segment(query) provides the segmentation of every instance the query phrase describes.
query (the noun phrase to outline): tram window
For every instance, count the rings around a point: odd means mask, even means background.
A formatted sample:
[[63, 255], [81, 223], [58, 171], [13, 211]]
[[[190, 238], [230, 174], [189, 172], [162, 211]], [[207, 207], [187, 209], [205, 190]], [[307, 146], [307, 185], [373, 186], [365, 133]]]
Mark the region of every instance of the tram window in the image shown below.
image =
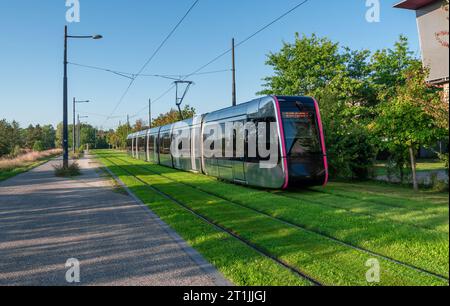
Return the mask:
[[296, 103], [284, 103], [282, 106], [282, 111], [283, 123], [285, 135], [287, 155], [297, 157], [307, 154], [318, 154], [322, 153], [320, 145], [320, 136], [316, 114], [313, 106]]

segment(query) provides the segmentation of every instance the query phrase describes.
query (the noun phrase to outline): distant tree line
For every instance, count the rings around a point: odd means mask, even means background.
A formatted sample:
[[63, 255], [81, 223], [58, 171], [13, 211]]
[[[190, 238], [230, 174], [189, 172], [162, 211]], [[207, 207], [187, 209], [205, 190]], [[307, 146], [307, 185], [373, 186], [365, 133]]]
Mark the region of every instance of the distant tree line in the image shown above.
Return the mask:
[[[141, 118], [135, 122], [133, 126], [127, 123], [119, 126], [115, 131], [109, 131], [107, 134], [107, 141], [113, 148], [118, 149], [125, 149], [127, 145], [127, 138], [129, 134], [147, 129], [149, 128], [148, 123], [146, 126]], [[193, 118], [196, 112], [195, 108], [187, 105], [182, 109], [182, 117], [177, 109], [171, 109], [169, 112], [161, 114], [155, 119], [152, 122], [151, 128], [156, 127], [162, 126], [177, 122], [183, 119], [188, 119]]]
[[[51, 125], [30, 125], [26, 128], [21, 128], [18, 122], [14, 121], [10, 122], [4, 119], [0, 121], [0, 157], [15, 157], [27, 151], [42, 151], [62, 147], [63, 126], [61, 122], [56, 129]], [[109, 147], [109, 134], [115, 131], [105, 131], [99, 130], [88, 124], [80, 124], [80, 141], [78, 150], [85, 147], [104, 149]], [[73, 142], [73, 126], [69, 124], [69, 146], [72, 150]], [[78, 139], [78, 127], [75, 126], [77, 137]]]
[[26, 128], [21, 128], [18, 122], [14, 121], [10, 122], [4, 119], [0, 121], [0, 157], [9, 156], [13, 157], [19, 155], [24, 151], [28, 150], [41, 151], [52, 149], [56, 147], [55, 138], [56, 140], [56, 132], [52, 125], [48, 125], [40, 126], [39, 124], [35, 126], [30, 125]]
[[[87, 124], [80, 124], [80, 127], [78, 129], [78, 125], [75, 125], [75, 130], [76, 140], [75, 144], [76, 146], [76, 150], [82, 150], [88, 147], [91, 149], [105, 149], [109, 147], [107, 137], [108, 132], [101, 130], [97, 129], [91, 125]], [[61, 123], [57, 125], [56, 136], [56, 141], [57, 147], [61, 147], [63, 138], [63, 124]], [[68, 138], [69, 144], [69, 148], [73, 149], [73, 125], [69, 125], [68, 128], [69, 133]]]

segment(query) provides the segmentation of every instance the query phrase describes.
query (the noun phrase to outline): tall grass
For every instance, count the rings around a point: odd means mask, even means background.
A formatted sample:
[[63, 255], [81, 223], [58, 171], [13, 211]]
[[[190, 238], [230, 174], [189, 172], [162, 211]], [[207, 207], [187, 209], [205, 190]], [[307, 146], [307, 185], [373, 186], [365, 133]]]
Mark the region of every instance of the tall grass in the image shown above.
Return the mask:
[[0, 160], [0, 171], [6, 171], [25, 166], [31, 164], [35, 162], [49, 157], [56, 156], [62, 153], [62, 149], [53, 149], [49, 150], [40, 152], [31, 152], [18, 156], [19, 157], [9, 159], [5, 158]]

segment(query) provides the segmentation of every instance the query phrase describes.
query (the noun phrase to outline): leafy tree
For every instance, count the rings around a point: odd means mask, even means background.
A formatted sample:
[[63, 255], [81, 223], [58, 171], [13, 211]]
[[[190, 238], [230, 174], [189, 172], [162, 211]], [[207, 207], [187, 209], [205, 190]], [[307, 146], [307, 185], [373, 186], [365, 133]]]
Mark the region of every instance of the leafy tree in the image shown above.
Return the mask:
[[0, 121], [0, 157], [8, 154], [11, 152], [10, 137], [12, 129], [11, 125], [4, 119]]
[[0, 121], [0, 157], [6, 155], [13, 154], [16, 147], [20, 147], [23, 143], [22, 136], [22, 131], [18, 123], [14, 120], [11, 124], [4, 119]]
[[95, 147], [96, 137], [96, 132], [95, 128], [90, 125], [86, 124], [82, 124], [80, 127], [80, 147], [81, 147], [85, 148], [88, 144], [90, 148], [91, 148]]
[[374, 139], [364, 124], [361, 123], [361, 116], [357, 115], [361, 112], [361, 107], [352, 106], [329, 92], [320, 102], [321, 106], [321, 111], [327, 146], [327, 152], [330, 163], [330, 174], [334, 177], [346, 177], [362, 179], [367, 178], [376, 156], [377, 150]]
[[28, 128], [26, 128], [24, 132], [25, 134], [25, 147], [29, 149], [33, 148], [35, 142], [39, 140], [42, 140], [43, 136], [43, 131], [41, 126], [39, 125], [34, 126], [29, 124]]
[[96, 133], [95, 141], [96, 139], [95, 148], [98, 149], [105, 149], [109, 148], [108, 139], [108, 134], [112, 132], [107, 132], [100, 130], [99, 129]]
[[374, 85], [379, 95], [379, 100], [382, 101], [389, 99], [396, 95], [396, 90], [398, 86], [405, 85], [406, 81], [405, 71], [413, 65], [421, 64], [421, 61], [413, 56], [414, 54], [410, 49], [408, 40], [405, 36], [401, 36], [395, 44], [393, 49], [390, 48], [376, 51], [371, 60], [371, 69], [372, 71], [370, 80]]
[[[56, 133], [55, 146], [58, 148], [62, 148], [63, 142], [63, 123], [59, 123], [57, 126]], [[69, 141], [70, 144], [73, 142]], [[69, 133], [70, 135], [73, 133]]]
[[116, 131], [111, 131], [107, 136], [107, 140], [108, 142], [113, 148], [118, 149], [125, 149], [127, 146], [127, 139], [129, 134], [133, 132], [133, 130], [131, 126], [127, 124], [118, 127]]
[[46, 125], [42, 127], [42, 135], [40, 140], [41, 140], [45, 150], [47, 150], [55, 148], [56, 132], [53, 126], [51, 125]]
[[345, 71], [345, 57], [339, 51], [339, 45], [326, 38], [320, 38], [313, 34], [311, 37], [301, 36], [296, 32], [295, 40], [294, 44], [284, 43], [282, 49], [277, 53], [269, 53], [266, 64], [272, 67], [275, 75], [264, 78], [265, 83], [263, 85], [264, 89], [258, 94], [271, 95], [314, 95], [319, 90], [323, 89], [336, 76]]
[[10, 144], [10, 146], [11, 152], [15, 151], [15, 148], [18, 147], [22, 147], [23, 145], [22, 130], [20, 127], [19, 123], [15, 121], [14, 120], [11, 124]]
[[370, 108], [378, 103], [377, 94], [373, 85], [370, 81], [372, 70], [369, 61], [371, 54], [369, 50], [352, 51], [348, 48], [340, 48], [338, 44], [324, 38], [319, 38], [315, 35], [309, 37], [296, 35], [294, 44], [284, 43], [280, 52], [268, 54], [267, 64], [273, 67], [275, 75], [264, 79], [262, 94], [291, 95], [310, 95], [319, 99], [328, 147], [331, 172], [334, 176], [340, 176], [360, 178], [367, 177], [369, 168], [373, 165], [376, 149], [365, 125], [374, 117]]
[[[180, 121], [181, 119], [179, 111], [175, 109], [171, 109], [169, 112], [159, 115], [152, 123], [152, 127], [157, 127], [162, 126]], [[195, 108], [191, 107], [187, 104], [183, 110], [182, 108], [182, 114], [184, 119], [188, 119], [194, 117], [194, 116], [196, 112]]]
[[[55, 142], [54, 147], [61, 148], [62, 148], [63, 140], [63, 123], [59, 123], [57, 126], [55, 133]], [[70, 124], [68, 127], [68, 139], [69, 147], [71, 148], [73, 145], [73, 125]]]
[[135, 132], [138, 132], [144, 130], [145, 128], [144, 124], [142, 119], [138, 119], [140, 120], [137, 120], [133, 128], [134, 133]]
[[421, 146], [430, 147], [434, 145], [440, 138], [448, 134], [448, 129], [442, 128], [428, 110], [443, 104], [440, 100], [439, 93], [436, 89], [427, 85], [425, 80], [427, 73], [420, 64], [415, 64], [406, 70], [403, 74], [405, 80], [405, 84], [400, 84], [395, 87], [396, 93], [392, 100], [386, 101], [379, 106], [379, 115], [375, 123], [372, 127], [379, 137], [384, 140], [381, 144], [392, 153], [397, 155], [397, 159], [400, 161], [404, 160], [406, 152], [409, 154], [409, 162], [413, 177], [414, 190], [418, 190], [418, 182], [416, 172], [416, 153]]

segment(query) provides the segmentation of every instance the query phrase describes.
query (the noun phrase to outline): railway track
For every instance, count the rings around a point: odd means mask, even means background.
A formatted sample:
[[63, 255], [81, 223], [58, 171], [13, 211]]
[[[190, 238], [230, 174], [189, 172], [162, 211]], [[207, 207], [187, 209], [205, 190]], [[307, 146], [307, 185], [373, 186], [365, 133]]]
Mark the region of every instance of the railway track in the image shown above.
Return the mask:
[[[138, 168], [152, 174], [160, 176], [171, 181], [193, 189], [207, 195], [221, 199], [239, 207], [246, 209], [274, 220], [308, 233], [316, 235], [341, 245], [364, 253], [402, 266], [430, 276], [438, 278], [444, 281], [449, 281], [448, 278], [433, 272], [395, 259], [349, 243], [317, 231], [312, 230], [291, 222], [282, 218], [273, 216], [265, 212], [259, 210], [228, 199], [215, 193], [210, 192], [191, 184], [190, 184], [173, 179], [159, 172], [151, 170], [143, 165], [137, 165], [133, 164], [129, 166]], [[218, 227], [237, 238], [238, 236], [227, 229], [224, 228], [210, 220], [208, 222]], [[138, 178], [134, 174], [120, 166], [121, 170], [122, 169], [148, 186], [155, 190], [157, 189]], [[115, 157], [113, 158], [124, 163], [128, 163], [129, 162], [119, 157]], [[169, 196], [172, 201], [179, 201], [164, 193], [162, 194]], [[186, 208], [191, 211], [191, 208], [185, 207]], [[106, 158], [111, 162], [110, 158]], [[114, 165], [119, 166], [115, 162]], [[238, 239], [242, 241], [242, 237]], [[310, 280], [310, 276], [306, 278]], [[161, 191], [157, 190], [159, 194]], [[246, 244], [251, 243], [247, 241]], [[183, 203], [183, 205], [187, 205]]]
[[115, 157], [116, 158], [102, 157], [131, 176], [138, 181], [154, 192], [169, 200], [205, 222], [211, 225], [217, 229], [229, 235], [243, 243], [263, 256], [273, 261], [282, 267], [286, 268], [299, 277], [307, 280], [316, 286], [325, 286], [321, 282], [308, 275], [304, 272], [267, 252], [267, 251], [235, 233], [232, 230], [228, 229], [207, 217], [197, 212], [191, 208], [185, 203], [177, 199], [144, 181], [128, 170], [114, 161], [114, 159], [123, 161], [122, 159]]

